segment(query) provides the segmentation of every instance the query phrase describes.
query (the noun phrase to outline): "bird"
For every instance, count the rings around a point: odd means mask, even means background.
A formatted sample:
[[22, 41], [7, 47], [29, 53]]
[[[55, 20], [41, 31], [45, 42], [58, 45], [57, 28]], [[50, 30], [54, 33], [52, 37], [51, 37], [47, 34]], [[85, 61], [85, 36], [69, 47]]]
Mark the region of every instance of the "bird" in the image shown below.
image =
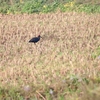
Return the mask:
[[34, 37], [30, 40], [29, 41], [30, 43], [34, 43], [34, 44], [38, 42], [40, 40], [41, 36], [39, 35], [36, 37]]

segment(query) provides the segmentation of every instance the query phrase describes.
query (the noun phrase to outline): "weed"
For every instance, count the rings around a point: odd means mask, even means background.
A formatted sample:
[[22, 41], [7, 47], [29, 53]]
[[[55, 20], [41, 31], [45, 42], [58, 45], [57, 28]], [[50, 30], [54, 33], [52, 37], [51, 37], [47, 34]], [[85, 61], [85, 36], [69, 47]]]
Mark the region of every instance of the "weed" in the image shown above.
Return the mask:
[[[100, 60], [95, 58], [98, 58], [100, 54], [100, 22], [100, 14], [90, 14], [71, 12], [65, 12], [63, 13], [59, 11], [55, 13], [51, 13], [43, 14], [41, 13], [37, 14], [33, 14], [5, 15], [1, 14], [0, 17], [0, 45], [0, 99], [13, 100], [35, 99], [40, 100], [67, 100], [65, 99], [72, 100], [86, 100], [90, 97], [90, 100], [92, 100], [91, 98], [95, 98], [95, 100], [100, 100], [99, 94], [100, 88], [99, 90], [100, 78]], [[32, 37], [36, 36], [41, 33], [42, 38], [36, 45], [28, 43], [28, 42]], [[96, 99], [94, 95], [94, 94], [96, 94]]]

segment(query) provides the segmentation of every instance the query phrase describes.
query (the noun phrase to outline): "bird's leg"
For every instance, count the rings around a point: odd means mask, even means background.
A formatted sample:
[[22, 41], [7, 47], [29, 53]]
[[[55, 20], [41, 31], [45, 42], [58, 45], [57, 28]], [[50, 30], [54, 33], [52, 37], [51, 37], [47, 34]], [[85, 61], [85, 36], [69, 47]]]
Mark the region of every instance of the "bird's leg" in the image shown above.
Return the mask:
[[37, 48], [36, 43], [34, 43], [36, 47], [37, 50]]

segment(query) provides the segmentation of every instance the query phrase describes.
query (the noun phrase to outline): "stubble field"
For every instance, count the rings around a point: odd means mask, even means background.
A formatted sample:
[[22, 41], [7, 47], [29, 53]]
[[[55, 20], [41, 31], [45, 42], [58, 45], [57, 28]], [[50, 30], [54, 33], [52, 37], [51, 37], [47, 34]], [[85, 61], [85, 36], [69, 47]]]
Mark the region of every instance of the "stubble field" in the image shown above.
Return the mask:
[[[100, 86], [100, 30], [100, 14], [90, 14], [70, 12], [71, 13], [65, 12], [67, 13], [55, 12], [57, 13], [39, 14], [33, 14], [27, 15], [29, 14], [17, 15], [0, 15], [0, 88], [0, 99], [5, 100], [84, 100], [95, 100], [100, 100], [100, 94], [99, 96]], [[36, 45], [28, 42], [31, 38], [39, 34], [41, 34], [42, 38]]]

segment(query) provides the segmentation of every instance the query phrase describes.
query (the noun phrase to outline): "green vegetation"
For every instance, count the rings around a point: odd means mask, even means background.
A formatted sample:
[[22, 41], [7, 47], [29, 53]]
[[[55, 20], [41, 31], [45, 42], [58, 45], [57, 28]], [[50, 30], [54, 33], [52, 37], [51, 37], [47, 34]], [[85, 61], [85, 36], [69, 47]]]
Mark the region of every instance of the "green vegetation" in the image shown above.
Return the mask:
[[53, 12], [57, 10], [64, 11], [64, 12], [67, 11], [85, 12], [90, 13], [100, 13], [100, 4], [99, 0], [94, 1], [90, 0], [89, 1], [89, 2], [80, 1], [76, 0], [60, 0], [62, 1], [58, 0], [51, 1], [49, 0], [27, 0], [29, 1], [22, 0], [14, 2], [13, 0], [10, 0], [10, 2], [6, 2], [2, 1], [0, 5], [0, 13], [8, 14], [13, 13], [13, 14], [24, 13], [36, 13], [43, 12], [41, 13]]
[[94, 51], [96, 52], [93, 52], [92, 56], [94, 59], [98, 57], [100, 60], [100, 46]]

